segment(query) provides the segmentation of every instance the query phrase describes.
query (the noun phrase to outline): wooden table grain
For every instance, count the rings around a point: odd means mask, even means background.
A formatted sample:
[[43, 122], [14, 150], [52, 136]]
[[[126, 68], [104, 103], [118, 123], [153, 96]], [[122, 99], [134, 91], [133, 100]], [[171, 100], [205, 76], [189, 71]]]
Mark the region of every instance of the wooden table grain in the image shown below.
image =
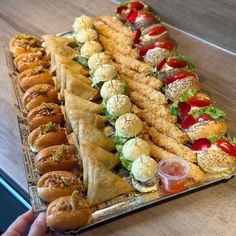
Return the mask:
[[[70, 30], [74, 17], [83, 14], [87, 14], [94, 17], [107, 14], [113, 14], [116, 5], [113, 1], [57, 0], [46, 0], [42, 1], [36, 0], [0, 0], [0, 40], [1, 44], [0, 53], [0, 167], [5, 171], [22, 186], [26, 189], [26, 183], [18, 128], [11, 95], [11, 88], [5, 63], [3, 53], [3, 44], [7, 44], [10, 38], [15, 34], [19, 32], [29, 33], [39, 35], [50, 33], [53, 34]], [[124, 235], [135, 236], [139, 235], [182, 236], [194, 235], [201, 236], [210, 235], [214, 236], [219, 235], [231, 236], [236, 235], [236, 178], [226, 183], [215, 186], [140, 212], [120, 219], [113, 222], [84, 233], [89, 236], [96, 235], [113, 235], [117, 236]], [[179, 51], [190, 56], [193, 62], [197, 67], [197, 71], [201, 77], [202, 89], [208, 93], [227, 114], [227, 120], [230, 132], [236, 136], [236, 82], [235, 77], [236, 73], [236, 69], [235, 65], [236, 57], [197, 40], [190, 36], [180, 32], [170, 27], [171, 36], [176, 39], [179, 45]]]

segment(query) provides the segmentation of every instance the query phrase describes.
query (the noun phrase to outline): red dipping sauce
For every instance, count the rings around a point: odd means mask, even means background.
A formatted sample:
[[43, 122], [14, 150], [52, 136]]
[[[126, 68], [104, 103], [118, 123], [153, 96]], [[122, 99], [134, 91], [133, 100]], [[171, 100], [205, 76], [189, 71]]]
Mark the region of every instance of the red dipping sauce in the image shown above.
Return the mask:
[[161, 160], [158, 165], [158, 173], [160, 177], [163, 190], [168, 193], [177, 193], [183, 191], [185, 188], [185, 183], [187, 179], [189, 172], [189, 166], [188, 162], [180, 158], [176, 157], [177, 158], [166, 158]]

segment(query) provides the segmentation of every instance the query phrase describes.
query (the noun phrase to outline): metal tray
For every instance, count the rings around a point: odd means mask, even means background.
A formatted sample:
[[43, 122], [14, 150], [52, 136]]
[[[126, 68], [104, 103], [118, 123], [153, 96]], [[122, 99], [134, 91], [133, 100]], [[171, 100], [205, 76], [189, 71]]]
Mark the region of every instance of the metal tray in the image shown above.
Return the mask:
[[[75, 234], [95, 227], [119, 218], [126, 215], [131, 214], [151, 206], [161, 204], [167, 201], [175, 199], [187, 194], [193, 193], [200, 190], [207, 188], [213, 185], [227, 181], [231, 178], [236, 175], [236, 171], [235, 173], [225, 174], [207, 174], [205, 183], [200, 185], [194, 186], [193, 183], [189, 183], [189, 188], [180, 193], [169, 195], [163, 194], [161, 190], [151, 193], [142, 194], [133, 192], [121, 196], [99, 205], [93, 209], [92, 219], [90, 224], [78, 230], [69, 232]], [[30, 131], [27, 125], [26, 116], [27, 118], [27, 112], [22, 103], [23, 92], [21, 90], [17, 81], [17, 76], [16, 69], [13, 64], [13, 57], [8, 48], [5, 48], [5, 52], [6, 60], [9, 71], [9, 75], [11, 79], [15, 111], [16, 111], [21, 140], [26, 175], [31, 202], [33, 210], [36, 214], [47, 209], [47, 204], [38, 197], [36, 189], [37, 181], [40, 176], [37, 172], [33, 161], [35, 154], [31, 152], [27, 140], [28, 135]], [[69, 36], [72, 32], [66, 32], [57, 35]], [[74, 137], [73, 136], [69, 138], [73, 143]], [[168, 26], [168, 29], [177, 30], [172, 27]], [[181, 30], [181, 34], [185, 34]]]

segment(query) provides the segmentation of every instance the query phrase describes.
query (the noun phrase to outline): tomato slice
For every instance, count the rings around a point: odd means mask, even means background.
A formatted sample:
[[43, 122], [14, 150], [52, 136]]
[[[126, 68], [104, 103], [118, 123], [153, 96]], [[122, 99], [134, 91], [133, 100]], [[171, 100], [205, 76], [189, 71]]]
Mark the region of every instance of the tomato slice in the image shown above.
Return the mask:
[[144, 4], [140, 2], [136, 1], [132, 2], [129, 2], [127, 6], [129, 9], [142, 10], [144, 8]]
[[131, 10], [127, 18], [127, 22], [130, 24], [134, 23], [135, 22], [137, 17], [138, 17], [138, 12], [136, 11]]
[[136, 44], [140, 43], [141, 29], [139, 28], [135, 30], [134, 34], [133, 43]]
[[188, 99], [188, 103], [193, 106], [199, 107], [203, 107], [211, 105], [211, 100], [206, 96], [202, 95], [202, 93], [198, 93], [198, 94], [189, 98]]
[[174, 46], [173, 45], [170, 41], [166, 40], [160, 40], [158, 41], [157, 41], [153, 44], [157, 47], [162, 48], [172, 51], [170, 50], [173, 50]]
[[183, 71], [181, 71], [176, 73], [172, 76], [176, 79], [183, 79], [190, 76], [196, 77], [196, 74], [195, 74], [191, 72]]
[[164, 27], [165, 26], [159, 25], [157, 26], [156, 26], [152, 28], [148, 31], [148, 35], [151, 36], [156, 36], [161, 34], [166, 31], [168, 30]]
[[158, 20], [156, 18], [152, 13], [148, 12], [139, 12], [138, 15], [138, 17], [145, 18], [143, 19], [148, 19], [155, 22]]
[[191, 126], [196, 123], [196, 121], [192, 115], [187, 115], [181, 123], [181, 126], [185, 129], [187, 129]]
[[177, 80], [178, 79], [176, 79], [173, 77], [167, 77], [166, 80], [166, 84], [168, 84], [172, 83]]
[[149, 46], [148, 46], [140, 49], [139, 54], [141, 57], [145, 56], [147, 52], [151, 49], [153, 49], [157, 47], [153, 45]]
[[207, 114], [203, 114], [199, 116], [198, 116], [196, 120], [197, 120], [197, 122], [205, 121], [209, 121], [214, 119], [209, 115]]
[[205, 150], [211, 147], [211, 143], [210, 140], [209, 140], [206, 138], [201, 138], [196, 140], [195, 139], [193, 146], [192, 145], [192, 150], [196, 151], [200, 151]]
[[128, 8], [125, 6], [121, 6], [117, 8], [116, 11], [117, 14], [122, 14], [124, 10], [125, 12]]
[[182, 68], [186, 66], [187, 64], [185, 61], [177, 59], [172, 58], [168, 60], [167, 63], [170, 67], [175, 68]]
[[160, 63], [157, 65], [156, 70], [159, 71], [160, 71], [162, 67], [166, 62], [166, 58], [162, 59]]
[[180, 102], [179, 101], [178, 106], [180, 110], [181, 116], [183, 116], [187, 115], [187, 114], [191, 109], [191, 105], [187, 104], [189, 103], [184, 102]]
[[227, 140], [217, 140], [216, 142], [216, 146], [220, 148], [223, 151], [232, 156], [235, 156], [236, 158], [236, 145], [234, 145]]

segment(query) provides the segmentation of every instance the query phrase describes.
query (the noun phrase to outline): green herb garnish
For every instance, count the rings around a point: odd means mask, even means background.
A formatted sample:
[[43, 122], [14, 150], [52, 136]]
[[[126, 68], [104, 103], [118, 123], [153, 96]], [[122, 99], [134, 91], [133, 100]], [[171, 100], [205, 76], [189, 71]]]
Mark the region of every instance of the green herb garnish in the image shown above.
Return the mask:
[[193, 96], [197, 93], [197, 90], [195, 89], [191, 89], [193, 88], [190, 89], [182, 95], [181, 99], [179, 100], [182, 102], [188, 102], [188, 99]]
[[53, 156], [53, 160], [59, 162], [65, 153], [65, 145], [62, 144], [55, 152]]
[[235, 146], [236, 144], [236, 138], [235, 136], [232, 140], [232, 142]]
[[76, 61], [82, 65], [88, 67], [88, 59], [84, 57], [83, 57], [80, 55], [79, 55], [75, 57], [75, 61]]
[[184, 55], [178, 55], [177, 58], [181, 60], [186, 62], [188, 67], [189, 72], [190, 71], [192, 71], [196, 68], [195, 67], [191, 61], [190, 61], [189, 57], [188, 57]]
[[74, 190], [70, 198], [70, 204], [73, 210], [74, 210], [78, 209], [79, 203], [78, 205], [79, 201], [79, 193], [76, 189], [75, 192]]
[[70, 184], [70, 182], [68, 178], [66, 177], [61, 177], [63, 182], [66, 186], [69, 186]]
[[48, 104], [46, 103], [42, 103], [40, 107], [42, 108], [40, 109], [49, 109], [50, 108]]
[[180, 114], [180, 110], [178, 106], [178, 101], [177, 103], [175, 102], [169, 107], [171, 108], [169, 108], [172, 115], [179, 115]]
[[161, 23], [161, 17], [158, 15], [156, 15], [156, 19], [157, 23]]
[[157, 72], [156, 67], [152, 67], [154, 68], [151, 68], [150, 72], [151, 76], [156, 77], [154, 78], [158, 78], [158, 70]]
[[121, 1], [120, 6], [127, 6], [129, 2], [130, 1], [124, 1], [126, 2], [122, 2]]
[[119, 136], [117, 133], [115, 133], [112, 138], [115, 143], [119, 145], [120, 144], [121, 145], [125, 143], [128, 139], [124, 137]]
[[39, 87], [38, 88], [34, 88], [33, 91], [34, 94], [40, 95], [44, 94], [48, 92], [48, 89], [47, 88]]
[[195, 119], [201, 115], [206, 114], [210, 115], [214, 120], [218, 120], [224, 117], [225, 115], [225, 113], [223, 111], [216, 107], [204, 107], [199, 110], [191, 112], [191, 114]]
[[55, 131], [56, 129], [56, 125], [54, 124], [50, 121], [51, 122], [49, 122], [45, 125], [43, 127], [44, 132], [48, 133], [49, 132]]
[[219, 138], [219, 137], [215, 135], [212, 135], [207, 137], [210, 141], [213, 145]]

